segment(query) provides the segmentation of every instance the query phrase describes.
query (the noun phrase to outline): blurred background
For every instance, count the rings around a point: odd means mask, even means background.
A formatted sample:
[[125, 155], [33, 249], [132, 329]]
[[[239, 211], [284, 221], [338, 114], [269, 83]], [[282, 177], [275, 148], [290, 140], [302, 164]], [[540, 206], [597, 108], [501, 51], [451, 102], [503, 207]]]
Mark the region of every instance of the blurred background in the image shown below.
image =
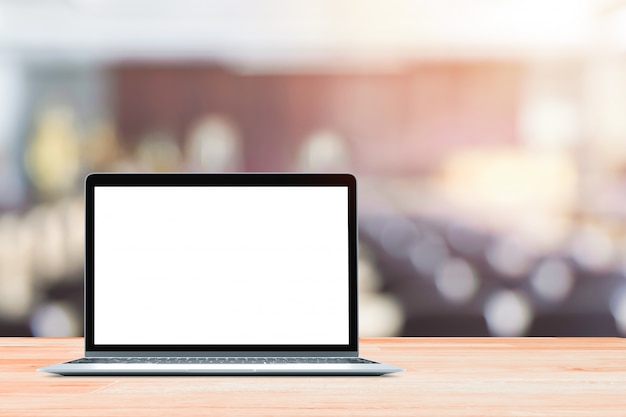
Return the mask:
[[64, 336], [82, 334], [83, 178], [90, 171], [278, 171], [353, 172], [359, 180], [361, 334], [365, 336], [624, 336], [626, 329], [626, 1], [620, 0], [165, 0], [0, 0], [0, 335]]

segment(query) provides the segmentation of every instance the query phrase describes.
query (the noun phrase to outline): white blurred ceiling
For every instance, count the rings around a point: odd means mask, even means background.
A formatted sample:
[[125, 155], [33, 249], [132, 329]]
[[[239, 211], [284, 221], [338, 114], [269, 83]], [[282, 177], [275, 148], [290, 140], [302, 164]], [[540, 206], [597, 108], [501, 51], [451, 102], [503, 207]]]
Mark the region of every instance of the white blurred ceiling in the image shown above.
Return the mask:
[[588, 53], [599, 46], [626, 50], [626, 17], [625, 0], [246, 0], [0, 0], [0, 53], [46, 58], [115, 59], [132, 57], [185, 58], [202, 58], [253, 63], [300, 63], [401, 62], [405, 60], [426, 59], [516, 57], [551, 55], [568, 56]]

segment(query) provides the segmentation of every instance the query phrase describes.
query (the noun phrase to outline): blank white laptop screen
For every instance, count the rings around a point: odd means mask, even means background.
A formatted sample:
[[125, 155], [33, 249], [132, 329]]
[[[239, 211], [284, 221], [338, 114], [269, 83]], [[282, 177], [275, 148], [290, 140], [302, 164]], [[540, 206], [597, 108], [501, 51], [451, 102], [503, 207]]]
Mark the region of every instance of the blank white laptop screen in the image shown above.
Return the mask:
[[94, 192], [94, 344], [200, 345], [332, 345], [349, 343], [348, 187], [339, 186], [320, 187], [316, 186], [218, 186], [96, 186]]

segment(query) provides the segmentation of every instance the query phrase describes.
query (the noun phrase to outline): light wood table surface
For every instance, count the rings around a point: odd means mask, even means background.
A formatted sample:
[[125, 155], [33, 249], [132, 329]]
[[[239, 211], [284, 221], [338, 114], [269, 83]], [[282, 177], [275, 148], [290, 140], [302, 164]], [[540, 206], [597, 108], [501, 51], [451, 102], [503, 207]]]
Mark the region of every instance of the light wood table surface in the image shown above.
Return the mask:
[[178, 415], [217, 416], [333, 416], [356, 415], [423, 416], [626, 416], [626, 339], [609, 338], [385, 338], [360, 340], [362, 357], [405, 367], [406, 372], [379, 377], [258, 377], [209, 377], [205, 376], [135, 377], [65, 377], [35, 372], [42, 366], [79, 357], [83, 354], [83, 338], [0, 338], [0, 416], [174, 416]]

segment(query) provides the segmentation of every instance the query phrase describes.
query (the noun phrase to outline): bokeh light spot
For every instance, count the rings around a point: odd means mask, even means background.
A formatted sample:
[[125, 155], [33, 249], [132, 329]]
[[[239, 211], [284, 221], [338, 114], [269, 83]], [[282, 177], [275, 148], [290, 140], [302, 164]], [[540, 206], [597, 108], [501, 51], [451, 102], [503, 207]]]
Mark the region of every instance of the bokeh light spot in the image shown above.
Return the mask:
[[496, 336], [510, 337], [523, 336], [526, 332], [532, 320], [533, 316], [532, 310], [527, 298], [518, 292], [510, 290], [499, 290], [488, 298], [484, 310], [484, 315], [491, 335]]
[[571, 292], [574, 282], [573, 273], [569, 267], [564, 261], [557, 259], [548, 259], [541, 262], [532, 274], [530, 280], [533, 289], [543, 300], [554, 302], [559, 302], [565, 299]]
[[30, 325], [33, 336], [54, 337], [63, 337], [78, 336], [80, 333], [79, 321], [76, 312], [70, 307], [64, 303], [51, 302], [36, 309], [31, 318]]
[[526, 274], [530, 268], [532, 261], [532, 256], [528, 249], [518, 239], [508, 238], [501, 238], [492, 243], [487, 250], [486, 256], [489, 263], [494, 270], [506, 278], [519, 278]]
[[469, 301], [475, 294], [479, 286], [477, 277], [472, 268], [466, 261], [457, 258], [446, 261], [437, 271], [435, 282], [437, 288], [440, 293], [447, 301], [458, 304]]

